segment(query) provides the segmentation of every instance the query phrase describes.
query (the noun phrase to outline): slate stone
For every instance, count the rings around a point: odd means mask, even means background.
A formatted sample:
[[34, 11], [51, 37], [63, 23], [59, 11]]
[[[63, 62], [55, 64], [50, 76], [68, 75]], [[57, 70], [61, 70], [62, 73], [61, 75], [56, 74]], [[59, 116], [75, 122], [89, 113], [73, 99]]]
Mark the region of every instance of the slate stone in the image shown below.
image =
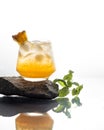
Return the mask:
[[24, 96], [32, 98], [48, 99], [52, 99], [58, 96], [58, 85], [54, 84], [51, 80], [47, 80], [35, 82], [27, 81], [20, 77], [11, 77], [7, 76], [9, 77], [0, 77], [0, 94], [9, 95], [15, 95]]

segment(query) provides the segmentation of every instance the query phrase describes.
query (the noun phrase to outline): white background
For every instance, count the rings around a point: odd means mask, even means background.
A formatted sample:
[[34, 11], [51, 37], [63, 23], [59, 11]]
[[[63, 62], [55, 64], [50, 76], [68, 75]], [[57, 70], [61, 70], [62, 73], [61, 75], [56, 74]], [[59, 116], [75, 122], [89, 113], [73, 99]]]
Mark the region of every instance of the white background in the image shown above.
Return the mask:
[[[23, 30], [26, 30], [29, 40], [50, 40], [52, 43], [54, 57], [56, 65], [56, 71], [53, 75], [53, 77], [63, 75], [70, 69], [74, 71], [77, 79], [79, 79], [84, 86], [83, 90], [81, 94], [82, 107], [78, 109], [72, 110], [72, 119], [64, 122], [64, 118], [58, 115], [57, 114], [54, 126], [56, 128], [54, 129], [65, 128], [65, 125], [70, 127], [66, 127], [66, 130], [70, 128], [74, 130], [104, 130], [104, 120], [103, 122], [104, 114], [104, 79], [103, 81], [104, 73], [104, 53], [103, 49], [104, 39], [104, 0], [1, 0], [0, 3], [0, 76], [5, 75], [17, 75], [16, 68], [15, 70], [17, 57], [19, 47], [17, 43], [12, 40], [12, 35], [17, 33]], [[1, 122], [0, 126], [2, 130], [5, 130], [7, 127], [11, 129], [15, 130], [15, 123], [12, 122], [16, 121], [12, 118], [0, 117]], [[59, 124], [60, 120], [62, 123]]]
[[52, 42], [54, 57], [56, 65], [56, 75], [58, 75], [65, 71], [65, 73], [70, 69], [74, 71], [77, 76], [84, 77], [104, 77], [104, 64], [103, 60], [104, 56], [103, 46], [104, 42], [104, 5], [103, 0], [1, 0], [0, 3], [0, 75], [13, 75], [17, 74], [15, 69], [18, 50], [19, 49], [17, 43], [12, 40], [12, 35], [17, 33], [23, 30], [26, 30], [29, 40], [49, 40]]

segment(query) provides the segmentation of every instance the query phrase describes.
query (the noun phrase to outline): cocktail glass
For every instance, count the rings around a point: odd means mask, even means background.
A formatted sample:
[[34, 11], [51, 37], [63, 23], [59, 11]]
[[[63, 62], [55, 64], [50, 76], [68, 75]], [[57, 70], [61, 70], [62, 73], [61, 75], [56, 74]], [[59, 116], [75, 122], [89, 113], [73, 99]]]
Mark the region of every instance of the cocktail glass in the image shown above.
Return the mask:
[[55, 70], [55, 66], [53, 56], [51, 44], [51, 42], [47, 41], [35, 41], [31, 42], [27, 41], [20, 46], [18, 56], [16, 69], [17, 71], [25, 80], [36, 81], [46, 80]]

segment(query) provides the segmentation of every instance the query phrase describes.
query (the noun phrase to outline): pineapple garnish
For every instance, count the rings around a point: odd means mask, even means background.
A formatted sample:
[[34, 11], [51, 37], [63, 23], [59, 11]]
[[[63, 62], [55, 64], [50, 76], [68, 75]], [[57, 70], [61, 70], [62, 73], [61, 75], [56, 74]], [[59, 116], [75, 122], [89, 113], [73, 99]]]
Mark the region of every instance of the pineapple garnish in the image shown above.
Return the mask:
[[26, 31], [21, 31], [23, 32], [19, 32], [18, 34], [14, 35], [12, 35], [12, 38], [17, 42], [20, 44], [22, 44], [29, 39], [27, 37]]

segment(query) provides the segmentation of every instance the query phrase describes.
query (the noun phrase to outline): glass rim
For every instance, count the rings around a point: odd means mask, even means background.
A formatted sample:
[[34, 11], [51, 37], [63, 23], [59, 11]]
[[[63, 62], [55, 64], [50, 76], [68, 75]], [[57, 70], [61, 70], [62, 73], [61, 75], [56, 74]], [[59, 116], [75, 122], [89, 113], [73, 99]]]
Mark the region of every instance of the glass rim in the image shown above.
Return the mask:
[[46, 43], [51, 44], [51, 41], [49, 40], [33, 40], [29, 42], [34, 43]]

